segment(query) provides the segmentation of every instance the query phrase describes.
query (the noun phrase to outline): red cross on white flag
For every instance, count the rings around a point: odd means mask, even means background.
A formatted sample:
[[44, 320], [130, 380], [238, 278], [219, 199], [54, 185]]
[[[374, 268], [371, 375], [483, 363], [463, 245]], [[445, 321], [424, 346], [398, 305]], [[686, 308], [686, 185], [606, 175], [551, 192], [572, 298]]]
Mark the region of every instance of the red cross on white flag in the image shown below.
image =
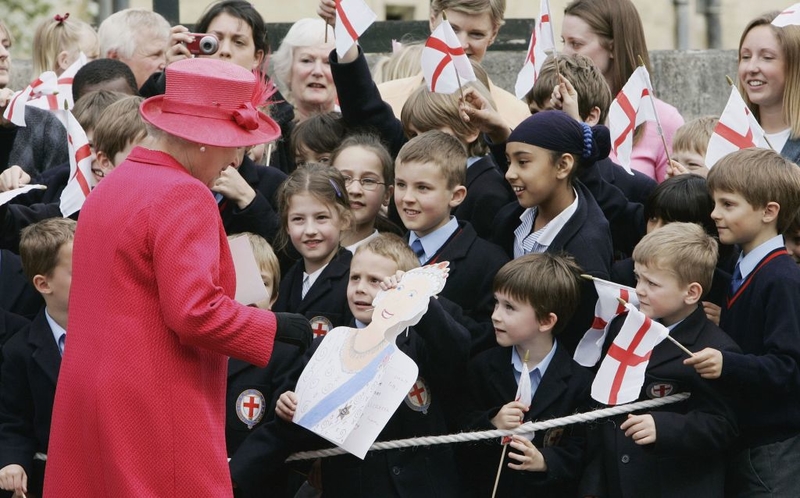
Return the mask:
[[462, 83], [476, 80], [472, 66], [458, 38], [448, 20], [443, 20], [427, 40], [422, 52], [421, 63], [424, 76], [430, 92], [451, 94], [458, 90]]
[[630, 162], [635, 128], [646, 121], [658, 121], [653, 100], [649, 74], [645, 66], [639, 66], [632, 74], [629, 79], [610, 106], [608, 119], [613, 150], [620, 164], [631, 174]]
[[765, 133], [744, 101], [736, 87], [732, 87], [731, 94], [708, 143], [705, 161], [706, 166], [710, 168], [720, 159], [728, 154], [741, 149], [755, 147], [770, 148], [765, 138]]
[[534, 26], [531, 37], [525, 62], [523, 67], [518, 75], [515, 86], [515, 94], [518, 99], [523, 99], [527, 93], [531, 90], [540, 72], [548, 53], [555, 51], [555, 42], [549, 5], [549, 0], [541, 0], [540, 7], [540, 15]]
[[592, 385], [591, 397], [599, 402], [608, 405], [624, 404], [638, 399], [645, 377], [645, 373], [653, 348], [663, 340], [669, 333], [668, 329], [660, 323], [653, 321], [629, 303], [625, 307], [628, 312], [623, 325], [603, 360]]
[[777, 27], [783, 27], [791, 25], [800, 25], [800, 3], [797, 3], [788, 8], [783, 11], [773, 20], [771, 24]]
[[616, 316], [626, 310], [619, 300], [632, 303], [634, 306], [638, 305], [638, 298], [634, 289], [626, 286], [600, 279], [594, 277], [594, 283], [598, 298], [595, 308], [595, 316], [592, 326], [585, 334], [577, 346], [573, 359], [584, 367], [594, 367], [600, 358], [607, 331], [607, 324]]
[[55, 98], [54, 94], [58, 91], [58, 77], [53, 71], [46, 71], [28, 85], [26, 89], [15, 94], [10, 101], [5, 110], [3, 117], [17, 126], [22, 127], [26, 127], [24, 109], [29, 100], [43, 96], [48, 96], [51, 98]]
[[67, 217], [81, 209], [83, 203], [97, 182], [91, 172], [93, 157], [88, 138], [81, 126], [69, 110], [63, 110], [67, 124], [70, 167], [70, 173], [69, 180], [61, 195], [60, 202], [60, 209], [63, 216]]
[[335, 26], [335, 31], [336, 51], [339, 58], [344, 57], [345, 54], [359, 38], [378, 17], [363, 0], [336, 0], [336, 6], [337, 20]]

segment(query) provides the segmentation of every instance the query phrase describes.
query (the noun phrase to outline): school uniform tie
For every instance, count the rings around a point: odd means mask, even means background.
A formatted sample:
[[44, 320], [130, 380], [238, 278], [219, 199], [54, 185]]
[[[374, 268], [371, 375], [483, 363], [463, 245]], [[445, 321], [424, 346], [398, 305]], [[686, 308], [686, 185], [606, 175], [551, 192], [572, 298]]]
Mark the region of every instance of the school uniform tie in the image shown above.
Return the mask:
[[410, 246], [412, 250], [420, 261], [421, 264], [425, 258], [425, 251], [423, 247], [420, 239], [415, 239]]
[[739, 262], [736, 262], [735, 269], [732, 277], [731, 284], [731, 295], [735, 294], [739, 289], [743, 283], [743, 278], [741, 273], [740, 268]]
[[66, 334], [63, 334], [59, 337], [58, 342], [58, 346], [61, 356], [63, 357], [65, 346], [65, 340]]
[[304, 299], [310, 287], [310, 276], [306, 274], [303, 278], [301, 294], [301, 299]]

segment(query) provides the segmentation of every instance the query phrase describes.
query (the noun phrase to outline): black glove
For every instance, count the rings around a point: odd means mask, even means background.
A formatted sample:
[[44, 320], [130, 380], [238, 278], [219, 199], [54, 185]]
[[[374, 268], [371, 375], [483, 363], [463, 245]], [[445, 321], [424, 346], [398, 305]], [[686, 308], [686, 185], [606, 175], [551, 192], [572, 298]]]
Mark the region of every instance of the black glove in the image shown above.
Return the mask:
[[274, 313], [276, 320], [276, 329], [275, 340], [297, 346], [301, 349], [301, 353], [310, 347], [313, 337], [311, 326], [307, 318], [300, 314], [281, 312]]

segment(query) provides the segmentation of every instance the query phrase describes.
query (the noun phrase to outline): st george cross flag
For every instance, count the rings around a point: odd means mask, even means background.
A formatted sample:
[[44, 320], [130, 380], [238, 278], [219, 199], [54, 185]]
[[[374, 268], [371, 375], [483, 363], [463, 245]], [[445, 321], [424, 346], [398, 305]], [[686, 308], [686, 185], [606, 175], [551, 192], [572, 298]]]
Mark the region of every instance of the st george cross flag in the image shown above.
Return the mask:
[[[526, 408], [530, 406], [532, 398], [532, 388], [530, 380], [530, 370], [529, 372], [527, 361], [523, 361], [522, 371], [520, 375], [520, 379], [515, 397], [515, 401], [521, 402]], [[501, 438], [501, 444], [505, 445], [511, 442], [512, 438], [511, 436], [505, 436]]]
[[663, 340], [669, 333], [667, 328], [661, 324], [653, 321], [635, 308], [632, 304], [628, 303], [626, 307], [628, 314], [622, 327], [603, 360], [592, 385], [591, 396], [598, 402], [608, 405], [614, 405], [628, 403], [638, 399], [645, 377], [645, 373], [653, 348]]
[[69, 110], [61, 110], [66, 116], [70, 166], [70, 172], [69, 181], [62, 192], [60, 200], [60, 209], [63, 216], [67, 217], [80, 210], [86, 198], [96, 183], [91, 171], [92, 161], [92, 153], [88, 139], [83, 129]]
[[652, 95], [649, 74], [645, 66], [639, 66], [633, 73], [629, 79], [610, 106], [608, 119], [613, 150], [620, 164], [631, 174], [630, 161], [633, 144], [633, 137], [636, 126], [648, 121], [657, 121]]
[[336, 0], [336, 8], [337, 18], [335, 26], [335, 37], [336, 51], [339, 58], [343, 58], [345, 54], [376, 19], [378, 17], [363, 0]]
[[607, 331], [607, 324], [617, 315], [625, 311], [625, 306], [618, 301], [620, 299], [638, 306], [638, 298], [634, 289], [626, 286], [600, 279], [594, 277], [594, 283], [598, 298], [595, 308], [595, 316], [591, 327], [585, 334], [579, 343], [574, 354], [574, 360], [581, 365], [587, 367], [594, 367], [600, 358]]
[[531, 90], [547, 57], [547, 53], [555, 50], [554, 36], [549, 6], [549, 0], [541, 0], [540, 7], [540, 15], [534, 26], [530, 41], [524, 66], [518, 75], [515, 86], [515, 94], [518, 99], [523, 99], [527, 93]]
[[86, 55], [81, 52], [77, 60], [70, 65], [57, 79], [57, 90], [55, 94], [51, 95], [44, 95], [30, 100], [27, 105], [34, 106], [45, 110], [56, 111], [56, 115], [66, 127], [66, 114], [60, 111], [64, 109], [72, 109], [74, 106], [72, 91], [73, 80], [75, 75], [88, 61]]
[[15, 94], [10, 101], [5, 110], [3, 117], [17, 126], [22, 127], [26, 127], [25, 118], [25, 108], [29, 100], [45, 95], [54, 95], [58, 90], [58, 78], [54, 71], [46, 71], [40, 75], [37, 79], [30, 83], [27, 88]]
[[736, 87], [732, 87], [730, 96], [725, 108], [722, 113], [707, 146], [705, 161], [706, 166], [710, 168], [720, 159], [728, 154], [741, 149], [755, 147], [770, 148], [765, 138], [765, 133], [744, 101]]
[[797, 3], [788, 8], [783, 11], [773, 20], [771, 24], [777, 27], [783, 27], [791, 25], [800, 25], [800, 3]]
[[433, 92], [451, 94], [457, 91], [460, 85], [466, 82], [476, 80], [472, 66], [448, 20], [443, 20], [427, 40], [422, 52], [421, 63], [424, 76], [429, 90]]

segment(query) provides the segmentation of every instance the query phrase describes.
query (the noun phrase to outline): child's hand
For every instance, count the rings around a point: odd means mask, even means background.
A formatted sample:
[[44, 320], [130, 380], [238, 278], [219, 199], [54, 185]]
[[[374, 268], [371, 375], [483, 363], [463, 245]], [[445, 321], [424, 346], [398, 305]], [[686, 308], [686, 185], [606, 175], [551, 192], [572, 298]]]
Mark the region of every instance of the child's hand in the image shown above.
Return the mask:
[[193, 42], [194, 37], [188, 35], [189, 29], [182, 25], [175, 25], [170, 31], [169, 47], [166, 53], [166, 64], [168, 65], [179, 60], [190, 58], [192, 58], [192, 56], [185, 44]]
[[674, 160], [670, 160], [666, 168], [666, 177], [667, 179], [684, 174], [689, 174], [690, 170], [680, 163]]
[[639, 415], [628, 414], [627, 420], [620, 425], [620, 429], [625, 431], [625, 436], [633, 439], [636, 444], [641, 445], [651, 444], [656, 442], [656, 426], [653, 418], [651, 414]]
[[12, 165], [0, 173], [0, 192], [2, 192], [15, 189], [30, 183], [31, 178], [19, 165]]
[[231, 166], [227, 166], [221, 173], [211, 188], [212, 191], [219, 193], [226, 198], [235, 202], [237, 206], [240, 210], [246, 208], [253, 200], [257, 196], [254, 190], [241, 175], [237, 169]]
[[705, 348], [684, 361], [683, 363], [694, 367], [697, 373], [702, 377], [708, 379], [716, 379], [720, 377], [723, 363], [723, 358], [720, 351], [712, 348]]
[[721, 307], [711, 302], [703, 301], [702, 304], [706, 317], [716, 325], [720, 325], [719, 324], [721, 313]]
[[400, 270], [399, 270], [393, 275], [385, 278], [380, 284], [381, 289], [385, 291], [392, 289], [397, 287], [405, 272]]
[[283, 420], [287, 422], [291, 422], [294, 416], [297, 406], [297, 395], [292, 391], [285, 391], [279, 398], [276, 404], [276, 415]]
[[8, 491], [15, 491], [15, 495], [24, 496], [24, 493], [27, 493], [27, 476], [22, 466], [15, 464], [10, 464], [0, 469], [0, 489]]
[[547, 470], [547, 466], [543, 456], [539, 450], [535, 447], [531, 441], [524, 437], [519, 435], [513, 435], [510, 445], [517, 452], [509, 452], [508, 457], [517, 461], [520, 463], [516, 463], [509, 462], [508, 467], [517, 470], [521, 470], [537, 472], [543, 472]]
[[524, 414], [528, 409], [525, 405], [518, 401], [514, 401], [504, 405], [490, 421], [493, 426], [498, 429], [505, 430], [514, 429], [520, 426], [523, 420]]
[[579, 122], [582, 121], [579, 111], [577, 92], [573, 86], [563, 75], [559, 74], [559, 84], [555, 86], [551, 98], [551, 102], [555, 109], [560, 109]]
[[464, 95], [459, 104], [460, 114], [464, 121], [471, 124], [480, 131], [487, 134], [493, 143], [501, 143], [505, 142], [510, 134], [510, 129], [502, 117], [476, 88], [464, 88]]
[[336, 14], [336, 5], [335, 0], [320, 0], [319, 5], [317, 10], [317, 14], [323, 19], [331, 26], [335, 26]]

